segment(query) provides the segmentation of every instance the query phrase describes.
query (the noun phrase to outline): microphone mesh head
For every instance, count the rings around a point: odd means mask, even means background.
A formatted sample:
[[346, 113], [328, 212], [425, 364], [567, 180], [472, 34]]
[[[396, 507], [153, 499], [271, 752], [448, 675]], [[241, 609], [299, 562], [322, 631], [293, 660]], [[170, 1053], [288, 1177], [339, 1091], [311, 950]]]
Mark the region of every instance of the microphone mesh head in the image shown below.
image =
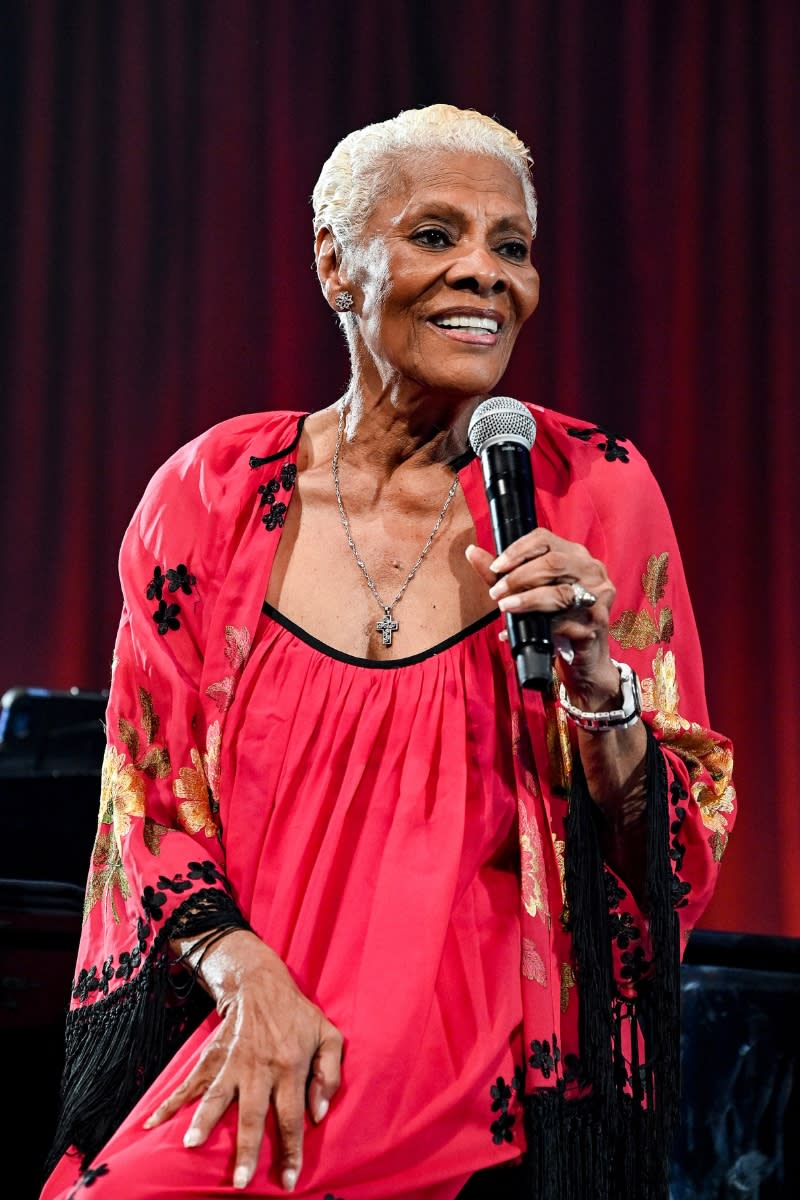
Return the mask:
[[510, 441], [519, 443], [528, 450], [532, 448], [536, 434], [536, 422], [527, 408], [518, 400], [503, 396], [489, 398], [478, 405], [471, 418], [468, 429], [468, 440], [474, 452], [478, 456], [492, 444]]

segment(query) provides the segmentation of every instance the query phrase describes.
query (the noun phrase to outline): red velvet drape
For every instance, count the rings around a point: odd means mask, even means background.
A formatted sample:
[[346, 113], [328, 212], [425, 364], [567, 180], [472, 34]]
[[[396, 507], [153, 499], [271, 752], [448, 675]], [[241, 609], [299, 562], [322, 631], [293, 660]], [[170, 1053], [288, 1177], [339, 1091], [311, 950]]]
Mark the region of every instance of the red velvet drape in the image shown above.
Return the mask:
[[274, 0], [5, 0], [0, 68], [0, 403], [3, 407], [1, 689], [19, 684], [105, 688], [119, 606], [116, 555], [125, 524], [150, 473], [181, 442], [233, 413], [265, 407], [322, 407], [336, 399], [348, 375], [344, 347], [313, 276], [309, 197], [322, 161], [346, 131], [408, 107], [441, 99], [491, 112], [533, 144], [541, 214], [536, 260], [542, 276], [542, 301], [503, 385], [508, 393], [598, 421], [631, 436], [647, 454], [672, 507], [704, 643], [712, 721], [735, 740], [741, 813], [707, 927], [800, 934], [797, 696], [798, 505], [795, 496], [797, 425], [791, 406], [798, 376], [797, 281], [799, 6], [791, 0], [618, 0], [510, 0], [500, 8], [477, 0], [296, 4]]

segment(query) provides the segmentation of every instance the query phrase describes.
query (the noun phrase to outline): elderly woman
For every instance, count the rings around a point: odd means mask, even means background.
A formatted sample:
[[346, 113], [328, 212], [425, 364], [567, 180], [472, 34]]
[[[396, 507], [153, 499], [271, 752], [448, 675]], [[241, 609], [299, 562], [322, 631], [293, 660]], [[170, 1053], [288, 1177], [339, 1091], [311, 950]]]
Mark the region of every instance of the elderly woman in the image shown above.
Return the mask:
[[[700, 651], [672, 526], [654, 478], [632, 444], [590, 424], [529, 405], [538, 430], [531, 457], [538, 525], [496, 556], [480, 462], [467, 439], [471, 414], [495, 390], [540, 290], [531, 255], [537, 215], [527, 147], [510, 131], [477, 113], [437, 104], [352, 133], [334, 149], [313, 192], [316, 263], [324, 297], [343, 323], [353, 370], [346, 394], [313, 414], [273, 410], [223, 422], [178, 451], [152, 478], [125, 537], [120, 558], [124, 605], [114, 659], [98, 834], [89, 869], [83, 934], [68, 1023], [62, 1114], [42, 1200], [92, 1194], [92, 1200], [299, 1195], [317, 1200], [453, 1200], [454, 1196], [599, 1197], [663, 1196], [677, 1091], [678, 967], [682, 942], [710, 897], [733, 816], [729, 743], [707, 729]], [[551, 613], [557, 649], [551, 687], [519, 687], [502, 614]]]

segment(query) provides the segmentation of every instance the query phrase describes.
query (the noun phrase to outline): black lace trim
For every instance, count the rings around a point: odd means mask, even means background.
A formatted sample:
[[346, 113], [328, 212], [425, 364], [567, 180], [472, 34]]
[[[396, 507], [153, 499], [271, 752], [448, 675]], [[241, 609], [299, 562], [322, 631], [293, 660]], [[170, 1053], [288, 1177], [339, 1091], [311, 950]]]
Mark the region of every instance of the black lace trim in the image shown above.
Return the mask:
[[[95, 967], [77, 977], [86, 994], [100, 989], [103, 997], [69, 1012], [66, 1021], [64, 1070], [62, 1075], [60, 1113], [45, 1169], [48, 1174], [71, 1146], [79, 1152], [84, 1170], [90, 1163], [184, 1041], [213, 1009], [211, 998], [201, 988], [180, 986], [186, 982], [185, 970], [175, 966], [169, 944], [173, 939], [205, 932], [223, 924], [230, 928], [250, 928], [228, 893], [217, 889], [192, 893], [175, 910], [157, 933], [137, 975], [112, 991], [107, 986], [114, 973], [110, 957], [100, 971]], [[162, 919], [158, 905], [151, 902], [150, 911], [156, 920]]]
[[[624, 463], [629, 463], [629, 449], [621, 444], [628, 441], [628, 437], [615, 433], [601, 425], [597, 425], [593, 428], [569, 428], [567, 431], [569, 435], [587, 443], [595, 445], [596, 449], [602, 452], [606, 460], [610, 462], [617, 461]], [[602, 440], [593, 443], [592, 439], [598, 435]]]
[[[160, 876], [155, 886], [145, 885], [140, 898], [142, 912], [137, 919], [137, 940], [129, 949], [120, 953], [116, 967], [113, 956], [109, 956], [103, 963], [82, 969], [71, 987], [73, 998], [85, 1004], [95, 992], [100, 991], [107, 997], [111, 983], [115, 978], [129, 981], [142, 966], [147, 956], [149, 939], [153, 936], [153, 926], [162, 920], [167, 890], [177, 895], [190, 891], [195, 884], [202, 883], [215, 890], [207, 892], [199, 891], [172, 914], [171, 922], [189, 906], [193, 910], [202, 911], [207, 904], [206, 925], [196, 929], [171, 931], [170, 938], [205, 931], [216, 923], [210, 906], [224, 902], [214, 898], [222, 896], [229, 906], [233, 904], [228, 895], [230, 885], [226, 877], [211, 860], [188, 862], [186, 876], [179, 872], [171, 878]], [[221, 891], [213, 885], [220, 885], [226, 891]]]

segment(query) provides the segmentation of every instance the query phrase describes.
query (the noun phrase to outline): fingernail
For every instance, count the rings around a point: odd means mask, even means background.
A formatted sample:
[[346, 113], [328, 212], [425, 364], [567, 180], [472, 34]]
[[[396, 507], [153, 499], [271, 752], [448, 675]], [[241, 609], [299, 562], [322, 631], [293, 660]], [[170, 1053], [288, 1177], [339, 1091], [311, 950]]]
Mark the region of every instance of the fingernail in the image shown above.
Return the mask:
[[497, 573], [506, 568], [506, 562], [503, 556], [499, 556], [490, 564], [490, 568], [493, 572]]
[[200, 1130], [189, 1128], [184, 1136], [183, 1141], [184, 1146], [188, 1148], [194, 1147], [200, 1144], [201, 1140]]
[[235, 1169], [233, 1177], [233, 1188], [242, 1189], [246, 1188], [250, 1180], [250, 1172], [248, 1167], [240, 1166]]
[[520, 597], [516, 595], [512, 595], [504, 597], [499, 601], [498, 606], [501, 611], [504, 612], [518, 608], [522, 602]]
[[508, 642], [508, 633], [505, 629], [499, 633], [499, 640], [503, 642]]
[[145, 1121], [143, 1124], [143, 1129], [149, 1129], [153, 1127], [155, 1123], [155, 1114], [151, 1114]]
[[508, 585], [505, 580], [500, 580], [489, 589], [489, 594], [494, 600], [508, 593]]
[[297, 1183], [298, 1173], [295, 1169], [286, 1169], [282, 1175], [282, 1184], [285, 1190], [289, 1191], [293, 1191]]
[[318, 1122], [322, 1121], [329, 1109], [329, 1101], [324, 1098], [317, 1103], [315, 1113], [315, 1120]]

